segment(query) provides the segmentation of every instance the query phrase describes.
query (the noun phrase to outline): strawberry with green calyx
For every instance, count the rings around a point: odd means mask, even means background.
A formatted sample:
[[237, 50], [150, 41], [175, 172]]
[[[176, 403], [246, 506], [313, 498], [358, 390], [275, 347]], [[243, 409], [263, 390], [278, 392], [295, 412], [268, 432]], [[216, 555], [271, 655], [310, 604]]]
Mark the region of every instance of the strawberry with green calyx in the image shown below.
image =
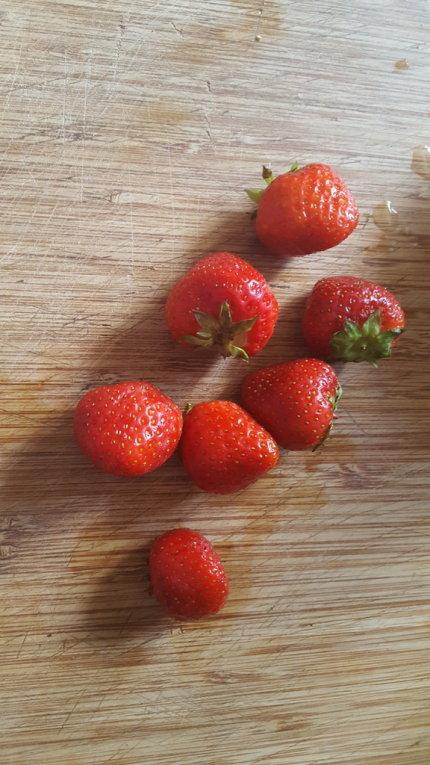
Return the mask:
[[328, 249], [338, 244], [348, 237], [356, 227], [359, 217], [358, 209], [349, 190], [341, 178], [327, 164], [313, 163], [300, 168], [295, 162], [287, 172], [275, 177], [269, 168], [263, 166], [263, 178], [267, 185], [267, 189], [247, 189], [248, 196], [258, 204], [256, 215], [256, 229], [257, 237], [272, 255], [279, 258], [305, 255]]
[[304, 338], [309, 348], [317, 355], [328, 359], [357, 362], [366, 361], [375, 365], [379, 358], [385, 358], [391, 355], [393, 345], [405, 328], [405, 318], [403, 310], [395, 296], [383, 286], [357, 277], [345, 276], [335, 276], [325, 278], [316, 283], [307, 301], [302, 327]]
[[263, 349], [272, 335], [279, 311], [277, 301], [263, 276], [247, 262], [229, 252], [217, 252], [202, 259], [171, 288], [167, 299], [165, 312], [167, 325], [173, 336], [180, 344], [203, 348], [217, 348], [224, 357], [232, 356], [246, 360]]

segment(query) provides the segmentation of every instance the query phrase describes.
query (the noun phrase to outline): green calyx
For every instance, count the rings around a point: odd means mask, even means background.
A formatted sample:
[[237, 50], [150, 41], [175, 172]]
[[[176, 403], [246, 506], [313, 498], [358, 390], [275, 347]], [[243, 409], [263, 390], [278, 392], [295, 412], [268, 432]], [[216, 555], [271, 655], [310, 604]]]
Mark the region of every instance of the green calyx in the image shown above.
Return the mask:
[[[264, 193], [265, 189], [260, 189], [253, 188], [249, 189], [244, 189], [249, 198], [254, 202], [258, 204], [261, 198]], [[276, 177], [270, 168], [264, 165], [263, 164], [262, 173], [262, 177], [268, 187]], [[300, 168], [297, 162], [294, 162], [291, 166], [288, 172], [294, 172]]]
[[329, 400], [333, 407], [333, 413], [335, 412], [337, 408], [341, 398], [343, 394], [343, 390], [340, 384], [339, 384], [333, 397], [329, 397]]
[[350, 320], [346, 320], [342, 330], [334, 334], [331, 340], [331, 344], [333, 351], [333, 359], [356, 362], [366, 361], [376, 366], [377, 359], [389, 357], [391, 353], [391, 347], [394, 339], [402, 333], [402, 329], [398, 329], [382, 331], [379, 311], [375, 311], [361, 326]]
[[183, 339], [189, 344], [197, 347], [208, 348], [215, 346], [219, 346], [224, 357], [234, 357], [249, 361], [249, 357], [243, 346], [246, 342], [246, 337], [248, 332], [255, 324], [257, 317], [233, 323], [229, 302], [225, 301], [221, 305], [218, 318], [197, 310], [193, 311], [196, 320], [200, 328], [195, 335], [186, 335]]

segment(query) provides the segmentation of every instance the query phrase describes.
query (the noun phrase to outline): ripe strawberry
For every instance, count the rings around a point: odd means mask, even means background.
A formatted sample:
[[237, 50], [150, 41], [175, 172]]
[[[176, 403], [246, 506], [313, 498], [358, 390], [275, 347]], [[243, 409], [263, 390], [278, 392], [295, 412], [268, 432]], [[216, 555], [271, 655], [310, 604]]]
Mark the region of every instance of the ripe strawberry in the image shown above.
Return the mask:
[[151, 547], [149, 561], [149, 570], [152, 592], [159, 603], [172, 615], [182, 618], [197, 618], [218, 612], [225, 602], [228, 594], [228, 580], [220, 559], [208, 540], [198, 533], [186, 528], [179, 528], [167, 532], [154, 541]]
[[333, 368], [320, 360], [305, 358], [260, 369], [247, 375], [242, 384], [241, 396], [244, 407], [268, 430], [283, 448], [291, 450], [302, 450], [312, 447], [317, 447], [327, 436], [332, 426], [334, 412], [342, 391]]
[[347, 276], [333, 276], [322, 279], [316, 283], [307, 301], [302, 327], [305, 340], [310, 349], [319, 356], [338, 360], [359, 362], [366, 361], [374, 364], [380, 358], [391, 356], [392, 343], [405, 329], [405, 315], [395, 296], [384, 287], [357, 277]]
[[182, 431], [182, 414], [174, 402], [157, 388], [146, 382], [135, 381], [115, 384], [95, 388], [86, 393], [77, 405], [74, 416], [74, 431], [76, 440], [83, 453], [97, 466], [106, 472], [121, 476], [140, 476], [157, 468], [169, 458], [177, 446]]
[[277, 463], [279, 455], [278, 447], [270, 435], [238, 405], [230, 401], [210, 401], [197, 404], [185, 415], [181, 448], [182, 458], [185, 468], [193, 480], [202, 490], [215, 493], [227, 494], [245, 488]]
[[263, 167], [263, 177], [269, 187], [262, 190], [251, 189], [246, 191], [252, 200], [258, 202], [256, 217], [256, 232], [259, 239], [272, 255], [279, 258], [305, 255], [328, 249], [340, 243], [350, 235], [357, 225], [359, 214], [356, 204], [349, 190], [341, 179], [327, 164], [312, 163], [301, 168], [296, 164], [292, 166], [290, 171], [275, 177], [268, 168]]
[[269, 286], [262, 275], [248, 263], [228, 252], [217, 252], [202, 259], [172, 287], [167, 298], [166, 309], [166, 322], [174, 338], [183, 345], [188, 344], [205, 348], [218, 346], [224, 356], [240, 357], [246, 360], [261, 351], [270, 339], [278, 316], [278, 304]]

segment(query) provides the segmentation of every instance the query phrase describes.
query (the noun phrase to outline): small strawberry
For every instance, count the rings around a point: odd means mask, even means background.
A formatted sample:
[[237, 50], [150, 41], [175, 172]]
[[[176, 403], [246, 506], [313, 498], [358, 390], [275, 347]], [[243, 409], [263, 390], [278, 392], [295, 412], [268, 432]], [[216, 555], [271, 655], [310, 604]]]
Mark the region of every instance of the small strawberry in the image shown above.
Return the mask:
[[182, 618], [196, 618], [219, 612], [228, 595], [228, 580], [220, 559], [208, 540], [198, 533], [186, 528], [179, 528], [167, 532], [154, 541], [151, 547], [149, 561], [149, 573], [152, 592], [159, 603], [172, 615]]
[[241, 396], [243, 405], [272, 435], [283, 448], [291, 450], [303, 450], [309, 448], [315, 448], [324, 441], [331, 429], [335, 409], [342, 392], [335, 373], [331, 366], [319, 360], [305, 358], [260, 369], [247, 375], [242, 384]]
[[223, 494], [234, 492], [244, 488], [253, 482], [277, 463], [279, 455], [278, 447], [270, 435], [246, 412], [238, 405], [230, 401], [216, 401], [200, 403], [191, 408], [185, 417], [181, 447], [182, 458], [185, 468], [195, 483], [204, 491]]
[[180, 438], [182, 426], [182, 414], [174, 402], [154, 386], [146, 382], [136, 382], [119, 383], [95, 388], [86, 393], [77, 405], [74, 416], [74, 432], [77, 443], [84, 454], [98, 467], [106, 472], [121, 476], [140, 476], [155, 469], [164, 463], [174, 451]]
[[206, 348], [217, 346], [224, 356], [239, 357], [246, 360], [263, 349], [272, 335], [278, 316], [278, 304], [269, 286], [262, 275], [247, 262], [228, 252], [217, 252], [202, 259], [172, 287], [167, 298], [166, 309], [166, 322], [174, 338], [183, 345], [189, 345]]
[[328, 165], [313, 163], [300, 168], [297, 164], [293, 165], [290, 171], [275, 177], [268, 168], [263, 167], [263, 177], [269, 187], [261, 190], [251, 189], [247, 190], [248, 196], [258, 203], [256, 218], [256, 233], [262, 243], [273, 256], [280, 258], [306, 255], [334, 247], [348, 237], [357, 226], [359, 214], [356, 204], [349, 190], [341, 179]]
[[311, 350], [317, 355], [328, 359], [359, 362], [366, 361], [374, 364], [378, 359], [390, 356], [393, 343], [404, 330], [405, 324], [404, 312], [394, 295], [384, 287], [377, 284], [357, 277], [347, 276], [334, 276], [321, 279], [316, 283], [307, 301], [302, 328], [305, 341]]

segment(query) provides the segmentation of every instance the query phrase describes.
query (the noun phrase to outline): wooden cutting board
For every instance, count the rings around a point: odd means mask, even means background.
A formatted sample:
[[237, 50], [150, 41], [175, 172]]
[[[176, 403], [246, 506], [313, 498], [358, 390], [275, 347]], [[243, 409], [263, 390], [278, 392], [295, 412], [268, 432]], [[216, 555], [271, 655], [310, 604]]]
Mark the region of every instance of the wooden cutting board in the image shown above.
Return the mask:
[[[430, 760], [429, 493], [429, 184], [422, 159], [410, 166], [415, 147], [429, 143], [429, 20], [426, 0], [301, 0], [222, 0], [170, 2], [139, 0], [4, 0], [0, 8], [1, 339], [1, 407], [2, 467], [0, 599], [2, 765], [404, 765], [428, 765]], [[94, 471], [75, 450], [70, 431], [72, 407], [88, 386], [139, 377], [159, 385], [179, 403], [236, 394], [246, 366], [174, 346], [162, 321], [166, 289], [203, 253], [222, 248], [237, 252], [266, 274], [283, 308], [275, 337], [251, 368], [306, 353], [298, 329], [304, 297], [318, 277], [335, 273], [363, 275], [392, 287], [408, 311], [408, 329], [393, 357], [376, 369], [361, 364], [339, 369], [345, 393], [332, 439], [317, 453], [285, 454], [274, 473], [234, 497], [204, 495], [191, 486], [177, 459], [141, 481], [117, 480]], [[258, 185], [262, 161], [281, 171], [293, 162], [328, 161], [343, 175], [359, 201], [362, 222], [349, 241], [327, 253], [277, 264], [257, 247], [244, 187]], [[230, 574], [233, 592], [223, 613], [213, 619], [181, 624], [166, 619], [147, 595], [145, 557], [154, 536], [177, 525], [191, 525], [213, 540]], [[399, 212], [389, 216], [386, 201]]]

